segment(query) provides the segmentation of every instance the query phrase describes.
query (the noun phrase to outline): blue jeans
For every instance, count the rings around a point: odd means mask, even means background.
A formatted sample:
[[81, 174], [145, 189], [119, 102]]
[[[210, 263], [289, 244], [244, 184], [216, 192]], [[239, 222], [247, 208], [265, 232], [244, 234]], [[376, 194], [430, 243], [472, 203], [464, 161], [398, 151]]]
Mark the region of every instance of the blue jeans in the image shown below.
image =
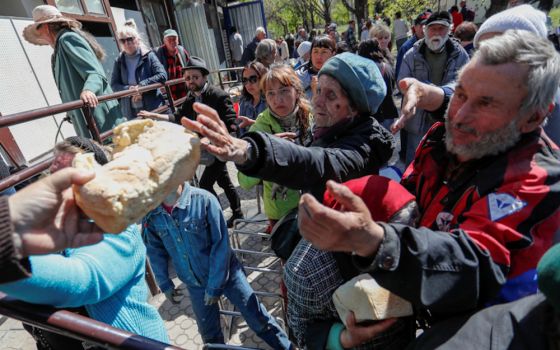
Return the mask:
[[[259, 301], [256, 295], [250, 286], [239, 262], [234, 258], [230, 266], [230, 277], [224, 289], [224, 294], [229, 300], [241, 313], [250, 328], [262, 339], [274, 349], [292, 349], [293, 347], [286, 334], [274, 319]], [[220, 322], [219, 308], [217, 304], [209, 305], [204, 305], [204, 298], [205, 290], [202, 288], [187, 286], [191, 299], [192, 305], [199, 331], [204, 343], [225, 343], [221, 329]]]

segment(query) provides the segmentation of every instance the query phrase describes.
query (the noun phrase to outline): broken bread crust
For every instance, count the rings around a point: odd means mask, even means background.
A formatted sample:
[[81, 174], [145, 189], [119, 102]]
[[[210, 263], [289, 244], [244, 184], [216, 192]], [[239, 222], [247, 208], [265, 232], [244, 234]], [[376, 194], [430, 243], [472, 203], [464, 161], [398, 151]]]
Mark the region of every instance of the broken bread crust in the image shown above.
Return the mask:
[[97, 176], [83, 186], [73, 185], [77, 205], [103, 230], [110, 233], [119, 233], [129, 225], [140, 220], [150, 211], [157, 207], [170, 192], [193, 177], [200, 159], [200, 142], [197, 136], [181, 126], [167, 122], [157, 122], [148, 119], [130, 121], [119, 125], [113, 131], [114, 135], [115, 151], [112, 161], [103, 166], [98, 165], [91, 154], [78, 154], [74, 160], [74, 167], [94, 170]]

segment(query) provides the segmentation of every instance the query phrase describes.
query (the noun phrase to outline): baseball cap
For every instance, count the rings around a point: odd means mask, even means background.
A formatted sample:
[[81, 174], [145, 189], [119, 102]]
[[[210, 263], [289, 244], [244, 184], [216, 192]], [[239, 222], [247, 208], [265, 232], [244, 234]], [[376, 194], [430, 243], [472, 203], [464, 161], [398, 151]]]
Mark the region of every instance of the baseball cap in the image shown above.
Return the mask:
[[164, 31], [163, 36], [165, 38], [171, 36], [173, 36], [178, 37], [178, 33], [173, 29], [168, 29]]
[[451, 19], [451, 15], [446, 11], [441, 11], [433, 14], [428, 18], [425, 24], [429, 26], [433, 24], [438, 24], [448, 26], [450, 26], [452, 22]]
[[427, 20], [430, 16], [431, 14], [428, 12], [424, 12], [420, 14], [419, 14], [414, 21], [414, 25], [416, 25], [425, 24]]

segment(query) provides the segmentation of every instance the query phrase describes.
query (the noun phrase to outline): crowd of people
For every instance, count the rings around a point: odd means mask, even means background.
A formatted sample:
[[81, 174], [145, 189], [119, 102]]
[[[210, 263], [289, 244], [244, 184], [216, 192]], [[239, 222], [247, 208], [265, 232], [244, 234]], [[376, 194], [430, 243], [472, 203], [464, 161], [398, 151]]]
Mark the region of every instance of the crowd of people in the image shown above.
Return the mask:
[[[504, 349], [527, 346], [554, 349], [560, 347], [560, 161], [559, 139], [560, 55], [547, 38], [545, 14], [529, 5], [514, 6], [487, 19], [479, 27], [472, 23], [475, 14], [461, 1], [460, 8], [437, 12], [423, 11], [413, 21], [409, 38], [407, 25], [397, 12], [392, 32], [388, 24], [366, 20], [358, 39], [354, 20], [342, 36], [328, 23], [323, 34], [299, 29], [293, 41], [267, 39], [266, 30], [260, 26], [246, 48], [235, 27], [230, 38], [233, 64], [241, 64], [242, 96], [236, 113], [230, 94], [211, 84], [205, 59], [191, 55], [180, 45], [176, 30], [165, 30], [162, 46], [152, 52], [143, 42], [132, 21], [116, 33], [122, 48], [109, 82], [98, 62], [103, 53], [93, 38], [81, 30], [79, 22], [65, 17], [54, 7], [42, 4], [33, 11], [34, 23], [23, 30], [28, 42], [54, 47], [53, 72], [63, 100], [81, 99], [91, 107], [102, 131], [130, 118], [148, 118], [180, 124], [201, 136], [205, 167], [198, 188], [186, 182], [172, 191], [156, 209], [118, 235], [105, 235], [76, 208], [70, 186], [89, 182], [95, 175], [70, 168], [76, 153], [92, 152], [100, 165], [111, 160], [110, 148], [93, 142], [80, 112], [71, 115], [78, 135], [56, 145], [49, 176], [18, 191], [0, 197], [0, 290], [21, 300], [67, 308], [122, 329], [164, 342], [169, 342], [161, 316], [147, 301], [145, 262], [149, 258], [159, 287], [173, 304], [183, 297], [169, 276], [170, 262], [189, 292], [198, 329], [205, 343], [224, 343], [217, 302], [223, 294], [238, 308], [250, 328], [273, 349], [389, 349], [418, 348]], [[240, 200], [225, 163], [234, 162], [241, 187], [250, 188], [263, 182], [264, 212], [276, 239], [295, 239], [288, 252], [283, 251], [283, 292], [287, 302], [288, 335], [258, 300], [229, 244], [228, 228], [243, 217]], [[413, 315], [361, 323], [352, 312], [343, 320], [332, 301], [335, 290], [362, 273], [412, 305]], [[137, 88], [169, 79], [184, 79], [185, 83], [171, 90], [174, 98], [187, 97], [174, 113], [151, 112], [165, 104], [159, 90], [141, 93]], [[73, 339], [28, 326], [40, 348], [69, 348]], [[401, 134], [400, 159], [405, 171], [399, 182], [379, 175], [396, 151], [395, 133]], [[98, 101], [97, 96], [113, 91], [133, 90], [137, 93], [116, 103]], [[224, 190], [233, 214], [226, 220], [214, 189], [216, 181]], [[297, 219], [296, 235], [288, 234], [282, 220], [288, 217]], [[295, 66], [287, 64], [296, 52], [300, 59]], [[396, 45], [396, 61], [392, 53], [392, 38]], [[395, 97], [401, 95], [400, 113]]]

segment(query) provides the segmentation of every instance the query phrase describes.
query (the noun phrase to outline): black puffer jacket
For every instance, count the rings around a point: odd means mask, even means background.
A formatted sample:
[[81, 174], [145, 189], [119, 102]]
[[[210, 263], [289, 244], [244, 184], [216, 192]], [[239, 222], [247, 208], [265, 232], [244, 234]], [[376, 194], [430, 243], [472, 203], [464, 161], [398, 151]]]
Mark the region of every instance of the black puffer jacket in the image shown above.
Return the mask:
[[371, 174], [376, 174], [381, 166], [387, 162], [392, 155], [395, 145], [393, 136], [385, 129], [371, 116], [362, 116], [356, 118], [350, 123], [340, 128], [336, 127], [319, 139], [314, 141], [307, 147], [300, 146], [288, 141], [269, 134], [258, 132], [250, 132], [243, 137], [251, 143], [253, 149], [246, 164], [237, 168], [245, 174], [279, 184], [290, 188], [309, 192], [321, 201], [325, 190], [326, 182], [330, 179], [341, 182]]

